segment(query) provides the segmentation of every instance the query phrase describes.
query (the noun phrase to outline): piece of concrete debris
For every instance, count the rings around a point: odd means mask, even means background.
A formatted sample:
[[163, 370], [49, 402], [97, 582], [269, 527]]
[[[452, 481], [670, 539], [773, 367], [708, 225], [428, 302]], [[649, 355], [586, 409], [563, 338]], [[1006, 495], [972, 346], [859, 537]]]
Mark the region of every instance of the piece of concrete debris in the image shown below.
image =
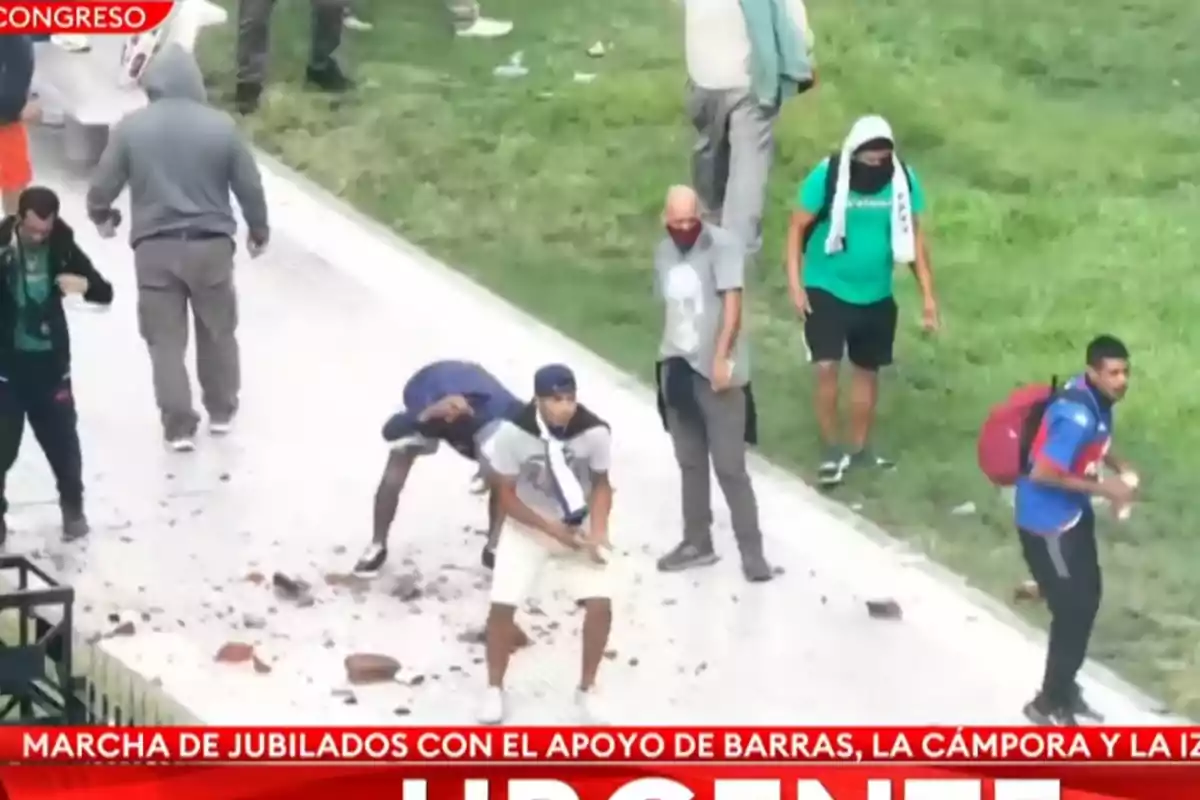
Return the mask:
[[256, 630], [267, 628], [267, 620], [263, 617], [251, 614], [244, 614], [242, 618], [242, 626], [247, 629]]
[[575, 72], [573, 78], [574, 82], [579, 83], [585, 83], [583, 84], [594, 82], [598, 76], [594, 73], [579, 72]]
[[420, 598], [423, 594], [423, 590], [420, 584], [421, 578], [420, 573], [408, 573], [398, 576], [389, 591], [389, 595], [404, 602], [411, 602]]
[[278, 572], [272, 576], [272, 582], [276, 595], [282, 599], [290, 601], [301, 607], [308, 607], [314, 605], [315, 601], [311, 593], [311, 586], [301, 579], [295, 579]]
[[272, 670], [271, 666], [257, 656], [251, 658], [254, 670], [257, 674], [269, 674]]
[[214, 662], [232, 664], [249, 662], [255, 658], [253, 645], [240, 642], [228, 642], [219, 649], [214, 658]]
[[586, 50], [587, 55], [593, 58], [600, 58], [607, 54], [608, 49], [602, 41], [597, 41]]
[[951, 509], [949, 514], [957, 516], [968, 516], [977, 513], [977, 507], [975, 503], [971, 501], [967, 501]]
[[618, 650], [610, 649], [603, 652], [603, 657], [608, 660], [615, 660], [618, 656]]
[[401, 666], [397, 660], [389, 656], [379, 654], [357, 653], [346, 657], [344, 663], [348, 681], [353, 685], [362, 685], [387, 682], [393, 681]]
[[1013, 598], [1015, 602], [1035, 602], [1042, 599], [1040, 589], [1035, 581], [1027, 580], [1019, 585], [1014, 589]]
[[370, 581], [363, 576], [349, 573], [328, 573], [323, 577], [327, 585], [336, 588], [344, 588], [354, 593], [359, 593], [366, 592], [370, 587]]
[[523, 51], [518, 51], [512, 55], [507, 63], [496, 67], [493, 71], [493, 74], [498, 77], [512, 78], [523, 77], [528, 74], [529, 70], [523, 65]]
[[884, 599], [870, 600], [866, 601], [866, 604], [869, 616], [874, 619], [889, 620], [898, 620], [902, 619], [902, 608], [894, 599], [886, 598]]
[[412, 714], [411, 709], [403, 706], [395, 708], [394, 713], [397, 716], [408, 716]]
[[473, 628], [462, 632], [456, 638], [458, 642], [469, 644], [475, 644], [480, 645], [485, 643], [486, 633], [483, 628]]

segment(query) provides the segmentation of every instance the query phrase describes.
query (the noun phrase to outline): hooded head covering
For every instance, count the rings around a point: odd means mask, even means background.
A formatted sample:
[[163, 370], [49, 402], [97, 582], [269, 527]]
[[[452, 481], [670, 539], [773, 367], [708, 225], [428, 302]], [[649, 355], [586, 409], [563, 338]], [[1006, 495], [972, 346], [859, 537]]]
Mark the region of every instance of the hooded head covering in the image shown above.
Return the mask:
[[141, 79], [141, 85], [150, 101], [162, 99], [187, 99], [206, 103], [207, 97], [202, 75], [194, 56], [177, 44], [173, 43], [167, 45], [152, 58]]
[[[836, 187], [830, 212], [830, 226], [825, 245], [826, 252], [830, 254], [840, 252], [845, 248], [846, 228], [846, 214], [850, 190], [851, 161], [855, 152], [865, 144], [880, 141], [891, 143], [895, 153], [895, 142], [891, 126], [882, 116], [872, 115], [859, 118], [852, 127], [843, 144], [839, 164]], [[898, 156], [893, 156], [891, 228], [893, 258], [897, 263], [910, 264], [915, 260], [915, 233], [911, 204], [911, 191], [907, 171]]]

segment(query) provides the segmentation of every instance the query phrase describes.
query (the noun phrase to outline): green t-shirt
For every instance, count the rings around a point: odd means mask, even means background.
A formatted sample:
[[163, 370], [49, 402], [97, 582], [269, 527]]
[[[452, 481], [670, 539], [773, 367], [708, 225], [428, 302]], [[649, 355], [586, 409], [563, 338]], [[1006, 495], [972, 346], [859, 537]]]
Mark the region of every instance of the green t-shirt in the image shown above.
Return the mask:
[[[891, 239], [892, 188], [890, 184], [871, 196], [851, 191], [847, 202], [846, 233], [846, 249], [832, 255], [825, 252], [825, 241], [830, 229], [830, 222], [827, 218], [817, 225], [804, 252], [803, 276], [805, 287], [821, 289], [848, 303], [863, 305], [880, 301], [892, 296], [894, 263]], [[828, 157], [815, 167], [798, 188], [797, 205], [811, 214], [818, 214], [825, 203], [825, 192], [829, 163]], [[909, 167], [911, 206], [914, 215], [923, 212], [925, 203], [921, 185], [915, 172]]]
[[[14, 346], [20, 352], [46, 352], [52, 349], [49, 329], [40, 308], [49, 300], [53, 287], [47, 247], [14, 248], [10, 262], [11, 268], [9, 279], [16, 305], [16, 325], [14, 333]], [[30, 314], [35, 315], [35, 322], [29, 319]]]

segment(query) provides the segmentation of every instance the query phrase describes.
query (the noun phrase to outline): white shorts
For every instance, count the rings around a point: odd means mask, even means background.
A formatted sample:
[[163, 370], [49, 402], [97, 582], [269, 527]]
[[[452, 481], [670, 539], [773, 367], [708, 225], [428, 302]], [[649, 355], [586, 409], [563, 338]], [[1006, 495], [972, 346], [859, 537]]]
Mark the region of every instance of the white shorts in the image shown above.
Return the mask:
[[519, 607], [534, 589], [544, 567], [550, 562], [559, 574], [563, 583], [576, 600], [598, 598], [611, 599], [618, 570], [614, 564], [618, 554], [607, 552], [609, 562], [603, 565], [593, 562], [586, 553], [571, 550], [542, 533], [509, 521], [501, 535], [495, 554], [495, 564], [492, 575], [490, 602], [495, 605]]

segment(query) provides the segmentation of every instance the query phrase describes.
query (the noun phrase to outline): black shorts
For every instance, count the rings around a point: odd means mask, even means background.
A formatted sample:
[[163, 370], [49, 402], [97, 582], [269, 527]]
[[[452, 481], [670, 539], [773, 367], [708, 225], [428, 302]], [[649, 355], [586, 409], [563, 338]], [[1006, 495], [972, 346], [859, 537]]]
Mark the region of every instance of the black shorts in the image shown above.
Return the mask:
[[895, 300], [891, 297], [866, 305], [848, 303], [821, 289], [813, 288], [807, 290], [811, 312], [806, 318], [804, 328], [807, 345], [813, 362], [840, 362], [845, 355], [853, 365], [863, 370], [877, 370], [892, 363], [898, 312]]

